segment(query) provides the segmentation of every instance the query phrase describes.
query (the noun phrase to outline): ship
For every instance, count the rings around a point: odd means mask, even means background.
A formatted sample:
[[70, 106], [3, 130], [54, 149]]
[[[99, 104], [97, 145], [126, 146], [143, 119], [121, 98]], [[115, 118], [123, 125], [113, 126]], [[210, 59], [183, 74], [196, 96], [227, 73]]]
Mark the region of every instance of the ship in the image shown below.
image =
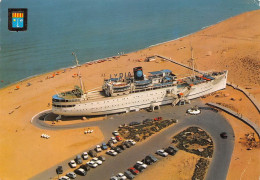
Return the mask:
[[143, 74], [143, 67], [133, 67], [133, 75], [122, 77], [105, 79], [101, 89], [99, 90], [85, 92], [80, 72], [80, 66], [77, 57], [74, 52], [73, 55], [75, 56], [76, 66], [78, 69], [78, 75], [80, 83], [80, 86], [76, 86], [73, 90], [63, 92], [56, 94], [52, 97], [52, 111], [54, 114], [66, 116], [91, 116], [106, 115], [120, 113], [127, 113], [133, 111], [138, 111], [142, 109], [146, 109], [153, 111], [160, 108], [160, 106], [170, 104], [173, 106], [179, 105], [183, 105], [190, 102], [190, 100], [201, 97], [222, 89], [226, 89], [226, 84], [228, 71], [212, 72], [205, 72], [197, 75], [194, 71], [194, 58], [191, 59], [193, 64], [192, 69], [193, 73], [190, 76], [179, 78], [170, 70], [166, 69], [150, 72], [147, 76]]

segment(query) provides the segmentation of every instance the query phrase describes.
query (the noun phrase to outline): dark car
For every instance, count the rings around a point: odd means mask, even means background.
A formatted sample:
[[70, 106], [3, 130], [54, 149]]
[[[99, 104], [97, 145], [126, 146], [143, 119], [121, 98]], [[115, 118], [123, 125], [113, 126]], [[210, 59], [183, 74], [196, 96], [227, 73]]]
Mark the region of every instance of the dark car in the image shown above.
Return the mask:
[[62, 166], [58, 166], [56, 170], [57, 175], [58, 174], [62, 174], [63, 173], [63, 169]]
[[143, 119], [143, 124], [145, 124], [153, 122], [153, 119], [145, 119], [144, 121]]
[[148, 156], [145, 157], [149, 159], [154, 163], [157, 162], [158, 159], [156, 158], [152, 155], [148, 155]]
[[83, 169], [81, 168], [79, 168], [74, 171], [74, 172], [79, 175], [84, 176], [86, 176], [87, 172]]
[[132, 126], [142, 124], [139, 122], [133, 122], [129, 123], [129, 126]]
[[82, 160], [80, 155], [77, 155], [75, 159], [75, 162], [78, 164], [82, 164]]
[[173, 146], [169, 146], [168, 148], [172, 148], [173, 150], [177, 152], [179, 149], [177, 147]]
[[121, 153], [122, 151], [122, 149], [118, 147], [112, 147], [110, 148], [118, 153]]
[[148, 165], [151, 165], [152, 164], [152, 160], [149, 158], [145, 158], [141, 161], [144, 163]]
[[123, 150], [125, 150], [127, 148], [126, 145], [123, 144], [116, 146]]
[[99, 156], [98, 159], [102, 161], [105, 161], [107, 159], [103, 156]]
[[127, 170], [127, 171], [124, 172], [124, 175], [129, 179], [134, 179], [135, 177], [131, 172]]
[[139, 171], [133, 167], [127, 169], [133, 174], [136, 175], [140, 174], [139, 173]]
[[87, 153], [92, 157], [97, 157], [97, 155], [96, 151], [92, 150], [91, 150]]
[[89, 171], [90, 169], [90, 167], [86, 164], [82, 165], [79, 167], [85, 170], [85, 171]]
[[138, 164], [136, 164], [135, 163], [134, 168], [140, 172], [143, 172], [144, 168], [145, 169], [142, 165]]
[[131, 146], [130, 142], [125, 141], [124, 144], [127, 148], [130, 148]]
[[221, 138], [226, 139], [228, 138], [226, 137], [228, 137], [226, 132], [222, 132], [220, 135]]
[[165, 152], [166, 152], [171, 155], [175, 155], [177, 151], [178, 150], [174, 150], [176, 149], [171, 146], [167, 148], [166, 147]]

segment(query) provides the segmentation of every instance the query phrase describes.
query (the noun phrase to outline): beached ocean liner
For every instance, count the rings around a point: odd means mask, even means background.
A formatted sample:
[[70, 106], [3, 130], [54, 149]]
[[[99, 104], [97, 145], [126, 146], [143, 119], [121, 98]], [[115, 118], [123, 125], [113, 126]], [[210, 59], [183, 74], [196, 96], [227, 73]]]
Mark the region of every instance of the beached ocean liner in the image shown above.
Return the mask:
[[[191, 99], [197, 98], [225, 88], [227, 79], [227, 71], [204, 73], [196, 76], [195, 73], [191, 76], [179, 79], [173, 74], [171, 70], [166, 69], [158, 71], [150, 72], [149, 76], [144, 76], [143, 73], [142, 67], [133, 67], [134, 74], [133, 76], [118, 78], [105, 79], [101, 90], [99, 91], [86, 92], [85, 93], [79, 70], [79, 76], [81, 87], [75, 85], [75, 89], [57, 94], [52, 97], [52, 112], [59, 115], [72, 116], [84, 116], [103, 115], [126, 112], [135, 111], [145, 108], [149, 108], [153, 110], [158, 108], [162, 105], [170, 104], [174, 105], [181, 105], [186, 103], [190, 103]], [[75, 56], [78, 69], [80, 69], [76, 55]], [[194, 65], [193, 67], [193, 73], [194, 71]]]

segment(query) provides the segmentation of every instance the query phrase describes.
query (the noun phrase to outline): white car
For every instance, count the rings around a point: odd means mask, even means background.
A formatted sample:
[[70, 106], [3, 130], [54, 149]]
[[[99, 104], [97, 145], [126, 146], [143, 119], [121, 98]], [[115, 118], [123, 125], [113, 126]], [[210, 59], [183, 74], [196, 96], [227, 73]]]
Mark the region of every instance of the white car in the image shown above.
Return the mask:
[[86, 160], [88, 159], [88, 153], [87, 152], [83, 152], [82, 157], [85, 161]]
[[75, 168], [77, 165], [75, 161], [76, 160], [72, 160], [69, 162], [69, 166], [72, 168]]
[[66, 176], [63, 176], [58, 179], [60, 180], [70, 180], [70, 178]]
[[168, 153], [161, 149], [159, 150], [157, 150], [156, 153], [157, 154], [164, 157], [168, 156]]
[[105, 153], [109, 154], [107, 155], [116, 156], [117, 154], [118, 153], [113, 150], [109, 150]]
[[95, 147], [96, 152], [101, 152], [102, 150], [100, 145], [96, 145], [96, 149]]
[[88, 163], [87, 161], [87, 165], [88, 165], [93, 168], [95, 168], [99, 165], [93, 161], [89, 161]]
[[92, 162], [93, 160], [96, 164], [101, 165], [102, 163], [102, 161], [95, 157], [95, 158], [92, 159]]
[[112, 133], [114, 136], [118, 136], [119, 135], [118, 131], [113, 131]]
[[196, 115], [201, 113], [201, 110], [194, 108], [190, 108], [192, 109], [188, 109], [187, 112], [188, 113], [192, 115]]
[[87, 133], [91, 133], [95, 130], [88, 130]]
[[112, 141], [114, 145], [115, 143], [116, 145], [117, 141], [115, 137], [111, 137], [111, 141]]
[[118, 173], [116, 177], [120, 180], [126, 180], [128, 178], [122, 173]]
[[140, 165], [144, 168], [146, 169], [147, 168], [147, 164], [142, 163], [144, 162], [139, 161], [138, 160], [136, 164]]
[[132, 145], [135, 145], [137, 143], [133, 140], [131, 139], [127, 141]]

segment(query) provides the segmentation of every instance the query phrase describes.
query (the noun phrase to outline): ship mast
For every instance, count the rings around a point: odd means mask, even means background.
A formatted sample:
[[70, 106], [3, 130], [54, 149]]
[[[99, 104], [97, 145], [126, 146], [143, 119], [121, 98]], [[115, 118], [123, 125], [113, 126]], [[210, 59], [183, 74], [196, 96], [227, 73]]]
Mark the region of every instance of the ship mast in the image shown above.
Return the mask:
[[195, 61], [194, 63], [195, 59], [193, 57], [193, 49], [191, 45], [191, 59], [190, 59], [192, 67], [192, 73], [194, 79], [195, 77]]
[[78, 75], [80, 82], [81, 90], [82, 88], [83, 92], [85, 92], [84, 85], [83, 87], [82, 77], [80, 72], [80, 68], [78, 67], [80, 67], [79, 62], [75, 53], [73, 52], [72, 51], [72, 55], [74, 55], [77, 67], [78, 71]]

